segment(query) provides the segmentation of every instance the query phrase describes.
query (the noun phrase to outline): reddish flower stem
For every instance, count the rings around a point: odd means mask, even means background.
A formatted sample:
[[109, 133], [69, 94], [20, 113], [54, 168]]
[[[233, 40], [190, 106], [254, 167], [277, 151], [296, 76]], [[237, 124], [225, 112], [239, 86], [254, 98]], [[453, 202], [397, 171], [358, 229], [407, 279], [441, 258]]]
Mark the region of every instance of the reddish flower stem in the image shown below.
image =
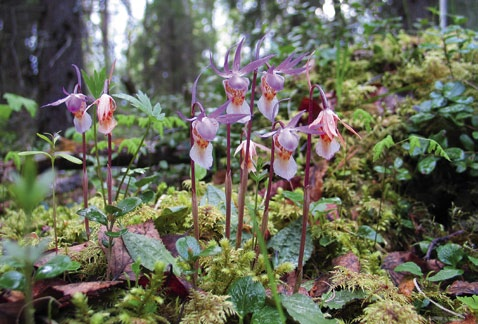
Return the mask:
[[[198, 205], [197, 200], [196, 181], [195, 172], [195, 163], [192, 158], [190, 162], [191, 174], [191, 186], [192, 200], [192, 204], [191, 209], [192, 207], [193, 222], [194, 232], [194, 236], [198, 241], [200, 236], [199, 229]], [[190, 142], [191, 148], [194, 144], [193, 127], [191, 122], [190, 131]], [[196, 103], [193, 103], [191, 110], [191, 116], [194, 117]]]
[[[298, 266], [296, 272], [296, 282], [294, 288], [294, 293], [297, 293], [301, 284], [303, 276], [303, 268], [305, 248], [307, 228], [309, 218], [310, 198], [310, 186], [309, 182], [310, 178], [311, 143], [311, 134], [307, 134], [306, 155], [304, 179], [304, 187], [303, 210], [302, 220], [301, 237], [298, 260]], [[308, 125], [312, 124], [312, 110], [313, 94], [315, 87], [319, 90], [322, 103], [324, 108], [328, 107], [328, 103], [323, 89], [318, 85], [314, 85], [310, 87], [309, 95], [308, 118]]]
[[[85, 209], [88, 208], [88, 179], [87, 175], [86, 156], [86, 136], [84, 131], [82, 134], [82, 151], [83, 157], [82, 155], [83, 163], [82, 185], [83, 189], [83, 206]], [[88, 242], [90, 239], [90, 234], [89, 221], [87, 217], [85, 217], [84, 222], [87, 239]]]
[[231, 125], [227, 123], [227, 154], [226, 167], [225, 188], [226, 208], [225, 233], [226, 239], [230, 239], [231, 225], [231, 218], [232, 186], [231, 161], [231, 138], [230, 140], [231, 132]]
[[[247, 192], [248, 173], [247, 169], [241, 171], [241, 177], [239, 189], [238, 200], [238, 220], [236, 238], [236, 248], [240, 248], [242, 241], [242, 234], [244, 218], [245, 198], [246, 190]], [[249, 156], [250, 144], [252, 129], [252, 120], [257, 78], [257, 70], [254, 70], [251, 89], [251, 95], [250, 108], [251, 118], [246, 125], [247, 129], [246, 136], [246, 149], [245, 154], [246, 164], [247, 166], [247, 160]]]

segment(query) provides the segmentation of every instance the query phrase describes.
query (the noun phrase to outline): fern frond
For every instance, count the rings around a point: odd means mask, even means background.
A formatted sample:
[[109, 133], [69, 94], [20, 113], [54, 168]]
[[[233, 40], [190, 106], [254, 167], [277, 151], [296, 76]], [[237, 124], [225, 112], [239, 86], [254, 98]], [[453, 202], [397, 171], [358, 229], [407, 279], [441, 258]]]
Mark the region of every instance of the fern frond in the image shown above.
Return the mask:
[[385, 138], [375, 144], [372, 150], [373, 154], [373, 162], [377, 161], [384, 151], [386, 149], [388, 149], [395, 145], [395, 143], [391, 135], [387, 135]]

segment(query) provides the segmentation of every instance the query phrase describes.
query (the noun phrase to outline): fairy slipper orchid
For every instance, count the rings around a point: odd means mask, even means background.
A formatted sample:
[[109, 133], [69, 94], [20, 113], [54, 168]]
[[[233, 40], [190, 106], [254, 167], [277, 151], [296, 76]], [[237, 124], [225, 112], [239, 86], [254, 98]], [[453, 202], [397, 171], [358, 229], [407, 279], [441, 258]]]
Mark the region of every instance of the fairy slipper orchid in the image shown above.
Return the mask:
[[278, 100], [276, 97], [277, 92], [283, 90], [285, 78], [279, 74], [296, 75], [305, 71], [306, 67], [295, 68], [295, 66], [302, 61], [306, 54], [301, 55], [295, 58], [293, 53], [276, 67], [270, 66], [267, 72], [265, 72], [261, 78], [261, 90], [262, 94], [257, 104], [260, 112], [273, 123], [278, 113], [278, 108], [277, 104]]
[[293, 155], [299, 143], [299, 137], [298, 132], [317, 133], [315, 130], [308, 130], [307, 127], [295, 127], [304, 112], [304, 110], [292, 118], [288, 124], [284, 127], [280, 126], [277, 130], [261, 135], [264, 137], [272, 136], [274, 143], [274, 159], [273, 168], [275, 173], [279, 176], [289, 181], [297, 172], [297, 165], [293, 157]]
[[244, 100], [249, 87], [249, 80], [243, 76], [255, 70], [266, 63], [273, 55], [266, 56], [251, 62], [242, 68], [240, 67], [242, 44], [243, 46], [244, 39], [242, 39], [237, 46], [231, 70], [229, 63], [229, 58], [230, 48], [226, 54], [224, 64], [223, 71], [219, 70], [214, 64], [214, 63], [211, 55], [210, 60], [211, 66], [215, 73], [225, 79], [223, 82], [224, 88], [229, 101], [228, 105], [226, 110], [227, 114], [245, 114], [246, 116], [237, 122], [244, 123], [251, 119], [251, 112], [249, 104]]
[[97, 105], [98, 129], [98, 131], [106, 135], [111, 133], [117, 124], [117, 122], [114, 117], [113, 114], [116, 109], [116, 103], [114, 99], [108, 94], [104, 93], [102, 96], [93, 103]]
[[245, 140], [240, 143], [235, 152], [235, 155], [241, 151], [243, 163], [242, 161], [241, 166], [242, 170], [246, 169], [249, 172], [256, 172], [256, 168], [257, 160], [258, 156], [257, 149], [260, 149], [267, 152], [270, 152], [270, 149], [260, 144], [253, 141], [250, 141], [248, 156], [246, 156], [247, 145], [247, 141]]
[[86, 112], [87, 108], [86, 101], [87, 103], [87, 96], [81, 93], [81, 75], [77, 66], [73, 65], [76, 71], [77, 75], [78, 83], [75, 85], [73, 93], [68, 93], [64, 88], [63, 91], [67, 96], [54, 102], [47, 104], [41, 107], [57, 106], [64, 103], [69, 111], [73, 114], [74, 118], [73, 122], [76, 130], [80, 133], [84, 133], [90, 128], [92, 124], [92, 120], [90, 115]]
[[310, 129], [315, 129], [322, 132], [318, 141], [315, 147], [316, 153], [320, 156], [328, 160], [332, 158], [340, 149], [341, 145], [345, 145], [344, 139], [338, 130], [337, 125], [339, 120], [349, 131], [360, 137], [353, 129], [353, 128], [342, 121], [340, 119], [332, 109], [326, 108], [320, 112], [318, 116], [309, 126]]

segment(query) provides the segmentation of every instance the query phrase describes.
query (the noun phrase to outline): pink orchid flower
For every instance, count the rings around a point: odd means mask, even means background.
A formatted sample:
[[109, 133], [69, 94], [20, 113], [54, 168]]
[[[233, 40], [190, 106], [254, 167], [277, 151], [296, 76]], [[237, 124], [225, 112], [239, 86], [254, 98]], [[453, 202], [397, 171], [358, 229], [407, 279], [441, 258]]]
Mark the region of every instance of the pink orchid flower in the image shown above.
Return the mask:
[[315, 147], [316, 153], [320, 156], [328, 160], [329, 160], [339, 151], [341, 144], [345, 146], [345, 143], [343, 138], [339, 132], [337, 126], [338, 120], [350, 131], [356, 135], [360, 137], [355, 131], [352, 127], [340, 120], [340, 119], [332, 109], [326, 108], [320, 112], [318, 116], [309, 126], [310, 129], [314, 129], [322, 132], [318, 141]]
[[96, 100], [94, 104], [98, 105], [97, 106], [98, 127], [98, 131], [106, 135], [111, 133], [114, 128], [116, 127], [117, 123], [116, 119], [114, 118], [113, 114], [116, 109], [116, 103], [114, 99], [108, 94], [104, 93], [100, 98]]
[[225, 79], [223, 82], [224, 88], [229, 101], [229, 103], [226, 110], [227, 114], [244, 114], [246, 116], [237, 122], [245, 123], [251, 119], [251, 112], [249, 104], [244, 100], [249, 87], [249, 80], [243, 76], [253, 71], [266, 63], [273, 55], [266, 56], [251, 62], [241, 69], [240, 65], [242, 45], [245, 39], [242, 39], [237, 46], [234, 59], [232, 66], [232, 70], [229, 66], [229, 58], [230, 48], [227, 52], [225, 58], [223, 71], [221, 71], [215, 66], [211, 55], [210, 60], [211, 66], [215, 73]]
[[207, 116], [204, 108], [196, 99], [197, 84], [200, 77], [199, 74], [194, 83], [192, 89], [192, 107], [198, 106], [200, 110], [199, 114], [191, 118], [187, 118], [179, 111], [178, 114], [182, 119], [192, 122], [191, 126], [192, 142], [192, 146], [190, 152], [190, 158], [197, 164], [206, 169], [211, 167], [213, 162], [212, 147], [211, 141], [213, 141], [219, 128], [219, 123], [227, 124], [236, 122], [246, 116], [245, 114], [238, 114], [222, 115], [229, 103], [228, 101]]
[[86, 112], [87, 108], [86, 101], [87, 103], [87, 96], [81, 93], [81, 75], [79, 70], [77, 66], [73, 64], [77, 74], [78, 83], [75, 85], [73, 93], [68, 93], [64, 88], [63, 91], [67, 96], [52, 103], [43, 106], [41, 107], [53, 106], [57, 106], [64, 103], [69, 111], [73, 114], [74, 118], [73, 122], [76, 130], [80, 133], [84, 133], [90, 128], [92, 124], [92, 120], [90, 115]]
[[299, 137], [298, 132], [304, 132], [313, 134], [317, 134], [319, 130], [310, 129], [306, 126], [295, 127], [304, 112], [305, 111], [300, 111], [297, 115], [293, 117], [287, 125], [276, 130], [262, 135], [264, 137], [272, 136], [274, 143], [274, 159], [273, 168], [275, 173], [279, 176], [289, 181], [297, 172], [297, 164], [294, 159], [293, 155], [299, 143]]
[[276, 97], [277, 92], [284, 88], [284, 77], [279, 73], [290, 75], [296, 75], [305, 71], [307, 67], [294, 68], [307, 55], [304, 54], [294, 58], [294, 53], [288, 57], [276, 67], [270, 66], [267, 72], [264, 72], [261, 78], [261, 90], [262, 94], [257, 104], [260, 112], [273, 123], [278, 113], [278, 100]]
[[240, 167], [244, 170], [247, 170], [247, 172], [256, 172], [257, 159], [258, 157], [257, 150], [258, 148], [269, 153], [270, 149], [260, 144], [250, 140], [249, 154], [246, 158], [246, 149], [247, 141], [245, 140], [240, 143], [235, 152], [235, 156], [240, 151], [243, 157], [243, 161]]

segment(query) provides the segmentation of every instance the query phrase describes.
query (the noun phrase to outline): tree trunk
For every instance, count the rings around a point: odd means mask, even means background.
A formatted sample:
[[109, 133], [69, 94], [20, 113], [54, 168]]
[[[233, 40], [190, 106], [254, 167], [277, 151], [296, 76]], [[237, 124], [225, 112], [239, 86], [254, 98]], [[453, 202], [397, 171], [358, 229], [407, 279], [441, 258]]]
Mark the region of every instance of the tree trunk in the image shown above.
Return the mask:
[[[81, 15], [81, 1], [75, 0], [43, 0], [44, 11], [39, 21], [39, 45], [38, 52], [39, 88], [38, 101], [41, 106], [65, 97], [62, 87], [68, 92], [72, 92], [77, 80], [72, 64], [76, 64], [80, 69], [83, 65], [82, 58], [81, 36], [82, 32]], [[38, 131], [51, 133], [65, 130], [73, 126], [71, 113], [67, 110], [65, 105], [41, 108], [38, 115]]]

